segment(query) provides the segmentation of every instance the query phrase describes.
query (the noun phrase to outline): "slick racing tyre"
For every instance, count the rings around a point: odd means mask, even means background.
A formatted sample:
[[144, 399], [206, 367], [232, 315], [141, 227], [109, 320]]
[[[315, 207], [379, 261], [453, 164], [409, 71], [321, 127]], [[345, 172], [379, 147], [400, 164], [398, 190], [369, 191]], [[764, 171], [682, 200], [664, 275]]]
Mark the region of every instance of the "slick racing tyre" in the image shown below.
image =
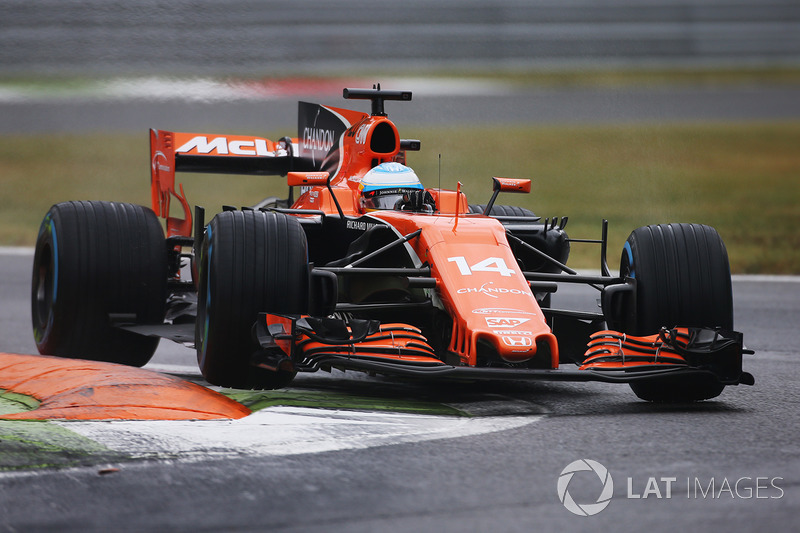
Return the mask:
[[272, 389], [285, 387], [297, 373], [283, 370], [271, 371], [251, 366], [251, 357], [260, 349], [253, 339], [251, 332], [260, 312], [295, 314], [306, 313], [308, 304], [308, 266], [306, 236], [296, 218], [279, 213], [252, 211], [227, 211], [217, 215], [207, 227], [199, 258], [198, 312], [196, 324], [196, 345], [198, 362], [204, 378], [212, 384], [235, 388], [253, 388]]
[[112, 362], [141, 367], [150, 360], [159, 342], [158, 338], [141, 336], [112, 326], [111, 317], [117, 315], [137, 324], [161, 324], [165, 315], [167, 283], [167, 253], [162, 227], [153, 211], [138, 205], [111, 202], [86, 201], [61, 203], [53, 206], [43, 220], [37, 240], [34, 258], [32, 282], [32, 321], [37, 348], [42, 354]]
[[[620, 276], [633, 278], [636, 282], [636, 297], [633, 320], [624, 324], [624, 332], [635, 335], [647, 335], [656, 333], [663, 327], [687, 326], [733, 328], [733, 304], [731, 280], [727, 252], [722, 240], [714, 228], [696, 224], [668, 224], [642, 227], [631, 233], [624, 246], [620, 266]], [[680, 380], [644, 380], [630, 383], [635, 394], [644, 400], [665, 402], [694, 401], [717, 397], [725, 387], [710, 375]]]
[[[504, 205], [494, 205], [490, 213], [491, 216], [505, 216], [528, 217], [535, 217], [536, 215], [528, 209], [516, 206]], [[487, 205], [479, 205], [481, 204], [473, 205], [468, 205], [470, 213], [483, 213]]]
[[673, 327], [677, 325], [733, 328], [733, 307], [731, 279], [726, 249], [716, 230], [708, 226], [693, 224], [670, 224], [642, 227], [632, 232], [624, 246], [620, 266], [620, 276], [636, 279], [637, 294], [634, 324], [626, 324], [626, 333], [637, 335], [647, 335], [657, 333], [662, 326]]

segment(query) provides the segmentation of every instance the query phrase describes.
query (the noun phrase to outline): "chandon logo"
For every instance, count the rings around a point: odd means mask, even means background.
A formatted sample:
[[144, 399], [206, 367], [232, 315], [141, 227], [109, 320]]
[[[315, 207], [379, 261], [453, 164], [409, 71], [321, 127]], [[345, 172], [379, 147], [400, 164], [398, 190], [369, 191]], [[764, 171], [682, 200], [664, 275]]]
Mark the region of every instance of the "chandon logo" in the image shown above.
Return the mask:
[[[613, 492], [613, 481], [609, 472], [603, 465], [596, 461], [588, 459], [579, 459], [566, 466], [562, 471], [558, 479], [557, 488], [559, 499], [566, 509], [579, 516], [591, 516], [597, 514], [606, 508], [610, 502]], [[585, 471], [594, 472], [602, 484], [602, 490], [594, 503], [577, 503], [570, 494], [568, 490], [569, 485], [576, 473]]]
[[505, 294], [528, 295], [531, 293], [523, 290], [515, 288], [491, 287], [494, 282], [488, 282], [483, 284], [479, 287], [461, 288], [456, 291], [459, 294], [480, 293], [493, 298], [498, 298], [497, 294]]
[[303, 141], [305, 149], [328, 151], [333, 145], [336, 138], [336, 132], [333, 130], [309, 127], [303, 128]]

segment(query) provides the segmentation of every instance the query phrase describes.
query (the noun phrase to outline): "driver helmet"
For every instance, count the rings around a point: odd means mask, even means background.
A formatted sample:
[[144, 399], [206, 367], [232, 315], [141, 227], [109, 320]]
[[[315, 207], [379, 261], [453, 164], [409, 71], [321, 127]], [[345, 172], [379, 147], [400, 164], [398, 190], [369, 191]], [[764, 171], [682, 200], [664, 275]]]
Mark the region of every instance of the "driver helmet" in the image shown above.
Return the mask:
[[386, 162], [378, 165], [367, 172], [362, 179], [359, 185], [361, 196], [361, 206], [365, 211], [395, 209], [402, 203], [404, 195], [414, 191], [425, 191], [414, 171], [410, 168], [397, 162]]

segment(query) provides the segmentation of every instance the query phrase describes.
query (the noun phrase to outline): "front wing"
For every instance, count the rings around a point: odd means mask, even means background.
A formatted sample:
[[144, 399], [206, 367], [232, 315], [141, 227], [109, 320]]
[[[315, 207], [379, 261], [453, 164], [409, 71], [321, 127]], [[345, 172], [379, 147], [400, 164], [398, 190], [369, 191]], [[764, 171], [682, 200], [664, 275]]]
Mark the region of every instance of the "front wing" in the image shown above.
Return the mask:
[[[380, 324], [376, 321], [352, 319], [348, 322], [332, 319], [319, 320], [301, 316], [261, 314], [255, 328], [255, 337], [263, 350], [253, 356], [253, 364], [262, 368], [313, 372], [322, 369], [354, 370], [377, 374], [411, 378], [467, 381], [492, 380], [553, 381], [624, 383], [653, 379], [678, 380], [694, 376], [712, 376], [723, 385], [754, 384], [753, 375], [742, 371], [742, 354], [750, 352], [743, 347], [740, 334], [729, 335], [713, 345], [681, 354], [656, 337], [625, 337], [625, 343], [610, 337], [617, 332], [601, 332], [606, 336], [599, 340], [597, 336], [590, 341], [585, 363], [575, 370], [559, 369], [535, 369], [515, 367], [475, 367], [450, 365], [437, 358], [419, 329], [403, 324]], [[653, 353], [647, 354], [641, 343], [650, 343]]]

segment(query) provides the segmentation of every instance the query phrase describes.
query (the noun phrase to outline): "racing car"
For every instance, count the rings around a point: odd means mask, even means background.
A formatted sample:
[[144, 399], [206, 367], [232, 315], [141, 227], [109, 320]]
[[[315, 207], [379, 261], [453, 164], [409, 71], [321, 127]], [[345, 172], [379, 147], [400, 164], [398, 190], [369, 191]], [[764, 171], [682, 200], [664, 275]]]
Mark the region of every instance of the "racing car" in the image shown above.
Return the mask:
[[[743, 338], [733, 327], [732, 285], [726, 249], [716, 230], [703, 224], [659, 224], [635, 229], [624, 244], [617, 276], [607, 268], [607, 221], [602, 221], [600, 239], [571, 239], [566, 232], [568, 217], [541, 218], [526, 208], [496, 202], [499, 196], [530, 192], [531, 179], [490, 177], [486, 203], [470, 203], [461, 189], [425, 188], [407, 161], [408, 154], [422, 149], [420, 140], [402, 138], [385, 111], [385, 101], [412, 101], [412, 92], [384, 90], [379, 87], [343, 90], [344, 99], [370, 101], [370, 113], [299, 101], [297, 136], [274, 140], [248, 135], [220, 135], [150, 130], [151, 208], [119, 202], [77, 201], [55, 204], [44, 217], [36, 244], [32, 282], [32, 320], [36, 343], [40, 353], [142, 366], [149, 361], [162, 337], [194, 348], [203, 378], [219, 387], [275, 389], [287, 386], [299, 372], [352, 370], [411, 379], [600, 381], [629, 384], [637, 396], [648, 401], [694, 401], [717, 397], [727, 385], [753, 384], [753, 376], [742, 370]], [[288, 198], [269, 197], [243, 208], [227, 206], [207, 222], [204, 207], [191, 206], [175, 172], [279, 176], [286, 178]], [[596, 313], [553, 308], [551, 295], [564, 283], [583, 284], [598, 290]], [[599, 274], [581, 274], [566, 265], [572, 242], [599, 246]]]

